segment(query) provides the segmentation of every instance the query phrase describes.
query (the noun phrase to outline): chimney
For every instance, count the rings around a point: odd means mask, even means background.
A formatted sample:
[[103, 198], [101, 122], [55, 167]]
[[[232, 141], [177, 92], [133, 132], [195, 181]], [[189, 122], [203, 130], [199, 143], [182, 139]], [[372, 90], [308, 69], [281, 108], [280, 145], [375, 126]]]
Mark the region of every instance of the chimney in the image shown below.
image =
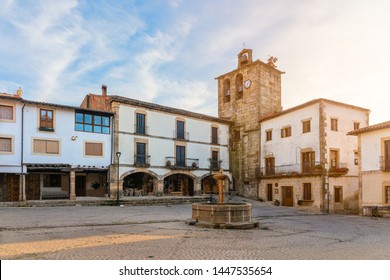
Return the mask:
[[102, 96], [105, 97], [107, 96], [107, 85], [102, 85]]

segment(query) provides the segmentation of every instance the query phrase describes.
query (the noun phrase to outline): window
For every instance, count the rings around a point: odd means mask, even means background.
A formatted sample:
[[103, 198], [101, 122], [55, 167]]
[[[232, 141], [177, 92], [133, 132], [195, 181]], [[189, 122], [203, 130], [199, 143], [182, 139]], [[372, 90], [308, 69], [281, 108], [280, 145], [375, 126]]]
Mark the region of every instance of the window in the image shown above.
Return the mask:
[[186, 167], [186, 163], [185, 146], [176, 146], [176, 166]]
[[43, 177], [43, 187], [48, 188], [61, 188], [61, 175], [57, 174], [44, 174]]
[[337, 203], [342, 203], [343, 199], [342, 194], [342, 187], [338, 186], [336, 187], [335, 185], [334, 190], [334, 202]]
[[147, 163], [146, 158], [146, 143], [142, 143], [138, 142], [136, 144], [136, 164], [145, 164]]
[[219, 152], [217, 151], [212, 151], [211, 166], [212, 169], [215, 170], [219, 170], [220, 168], [219, 156]]
[[41, 109], [40, 110], [40, 125], [39, 129], [42, 130], [54, 130], [53, 123], [53, 110]]
[[91, 114], [87, 113], [76, 112], [75, 119], [75, 130], [78, 131], [90, 132], [97, 133], [106, 134], [110, 134], [110, 119], [108, 116], [98, 115]]
[[360, 123], [358, 122], [354, 122], [354, 130], [358, 130], [360, 127]]
[[289, 127], [282, 128], [281, 131], [281, 138], [283, 138], [290, 137], [291, 135], [291, 126], [287, 126]]
[[243, 98], [243, 78], [242, 74], [238, 74], [236, 77], [236, 82], [237, 96], [236, 100], [241, 99]]
[[85, 142], [85, 155], [88, 156], [103, 156], [103, 143], [89, 142]]
[[8, 137], [0, 137], [0, 153], [12, 153], [12, 138]]
[[219, 143], [218, 138], [218, 127], [214, 127], [213, 125], [212, 130], [212, 137], [211, 141], [212, 139], [211, 143], [214, 144], [219, 144], [218, 141]]
[[303, 186], [303, 200], [312, 200], [311, 191], [311, 183], [304, 183]]
[[305, 121], [303, 121], [302, 124], [302, 133], [307, 133], [311, 131], [311, 121], [309, 120]]
[[273, 157], [268, 157], [270, 158], [265, 158], [265, 174], [266, 176], [270, 175], [274, 175], [275, 173], [275, 158]]
[[266, 133], [266, 141], [271, 141], [272, 139], [272, 130], [267, 130]]
[[331, 165], [330, 163], [331, 168], [337, 168], [339, 167], [338, 152], [337, 150], [330, 150], [330, 161]]
[[0, 121], [12, 121], [14, 118], [14, 107], [12, 106], [4, 105], [0, 105]]
[[359, 165], [359, 154], [356, 150], [354, 153], [354, 163], [355, 165]]
[[240, 130], [237, 129], [233, 131], [233, 140], [240, 140], [241, 136], [240, 138]]
[[145, 118], [145, 114], [140, 113], [136, 113], [136, 134], [146, 134]]
[[309, 173], [313, 171], [314, 170], [315, 162], [315, 152], [313, 151], [309, 151], [311, 152], [302, 152], [302, 172], [305, 173]]
[[225, 103], [230, 102], [230, 98], [231, 94], [230, 89], [230, 81], [231, 80], [228, 79], [224, 80], [223, 89], [224, 97], [224, 101]]
[[33, 142], [33, 153], [44, 154], [59, 154], [59, 141], [53, 140], [34, 139]]
[[183, 121], [177, 120], [176, 126], [177, 130], [177, 134], [176, 135], [177, 139], [180, 139], [185, 140], [185, 122]]
[[390, 186], [385, 186], [385, 203], [390, 203]]
[[338, 131], [338, 119], [332, 118], [331, 119], [331, 130], [334, 131]]

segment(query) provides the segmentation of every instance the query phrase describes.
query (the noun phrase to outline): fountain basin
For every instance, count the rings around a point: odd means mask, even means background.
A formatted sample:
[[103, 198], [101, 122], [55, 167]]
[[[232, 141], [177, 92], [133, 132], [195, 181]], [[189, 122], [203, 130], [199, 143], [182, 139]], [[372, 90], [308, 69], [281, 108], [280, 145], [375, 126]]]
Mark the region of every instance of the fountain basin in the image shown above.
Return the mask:
[[253, 228], [258, 227], [258, 222], [252, 222], [252, 205], [248, 203], [195, 203], [192, 206], [192, 220], [187, 222], [189, 224], [203, 227], [216, 228], [239, 229], [249, 229]]

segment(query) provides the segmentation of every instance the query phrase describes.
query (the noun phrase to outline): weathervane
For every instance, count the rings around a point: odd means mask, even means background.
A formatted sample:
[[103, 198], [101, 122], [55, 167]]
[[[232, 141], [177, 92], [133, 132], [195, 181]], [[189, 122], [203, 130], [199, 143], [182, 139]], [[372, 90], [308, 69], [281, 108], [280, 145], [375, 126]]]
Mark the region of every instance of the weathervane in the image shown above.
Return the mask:
[[276, 68], [277, 66], [275, 64], [278, 60], [276, 57], [268, 55], [269, 57], [267, 61], [267, 64], [272, 67]]

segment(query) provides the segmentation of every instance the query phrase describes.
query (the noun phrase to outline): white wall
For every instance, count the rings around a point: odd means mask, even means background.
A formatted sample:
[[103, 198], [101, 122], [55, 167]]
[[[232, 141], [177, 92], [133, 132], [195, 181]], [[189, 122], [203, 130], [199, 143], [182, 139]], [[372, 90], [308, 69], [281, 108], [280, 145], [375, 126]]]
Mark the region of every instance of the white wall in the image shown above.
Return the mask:
[[[182, 116], [130, 106], [122, 103], [119, 108], [119, 131], [123, 133], [119, 133], [119, 150], [122, 154], [120, 160], [122, 164], [133, 164], [134, 160], [135, 148], [134, 139], [142, 139], [147, 141], [147, 152], [150, 157], [150, 163], [152, 167], [157, 166], [161, 167], [165, 166], [166, 157], [175, 157], [175, 143], [180, 143], [186, 146], [186, 158], [194, 158], [199, 159], [199, 169], [209, 169], [209, 162], [208, 160], [211, 156], [211, 147], [219, 149], [220, 157], [222, 161], [222, 166], [225, 170], [229, 168], [228, 142], [229, 125], [225, 124], [186, 116]], [[134, 135], [135, 129], [135, 116], [136, 112], [146, 113], [146, 119], [147, 135]], [[189, 134], [189, 141], [175, 141], [174, 136], [174, 132], [176, 129], [176, 118], [185, 119], [185, 132]], [[211, 128], [213, 124], [218, 125], [219, 133], [220, 145], [211, 145]], [[160, 175], [167, 171], [159, 170]]]
[[15, 113], [14, 111], [15, 119], [12, 121], [0, 121], [0, 136], [9, 137], [13, 138], [12, 144], [13, 146], [13, 150], [11, 154], [5, 153], [0, 153], [0, 164], [1, 172], [8, 173], [20, 173], [21, 169], [21, 122], [21, 113], [22, 103], [14, 101], [4, 100], [0, 99], [0, 104], [10, 106], [14, 106]]
[[361, 134], [361, 145], [362, 171], [376, 171], [380, 170], [380, 158], [382, 155], [382, 139], [386, 138], [390, 140], [390, 128], [386, 128], [384, 129], [378, 130]]
[[[264, 166], [264, 159], [269, 153], [273, 153], [275, 160], [275, 165], [278, 166], [284, 165], [297, 164], [296, 171], [300, 171], [301, 157], [301, 150], [304, 149], [311, 148], [315, 153], [316, 162], [320, 160], [319, 141], [319, 118], [318, 103], [310, 106], [267, 120], [261, 123], [261, 139], [262, 143], [261, 148], [261, 166]], [[302, 132], [302, 120], [311, 120], [311, 131], [307, 133]], [[291, 137], [281, 138], [281, 128], [291, 125]], [[266, 131], [272, 128], [272, 141], [266, 141]]]
[[[36, 105], [26, 105], [24, 112], [25, 121], [24, 136], [25, 141], [24, 146], [24, 162], [36, 164], [69, 164], [75, 166], [79, 165], [84, 166], [109, 166], [111, 162], [111, 134], [105, 134], [85, 132], [75, 130], [75, 110], [55, 107], [39, 107]], [[38, 155], [33, 153], [33, 139], [51, 139], [60, 141], [60, 155]], [[54, 132], [39, 131], [39, 108], [46, 108], [54, 111]], [[84, 141], [90, 141], [103, 142], [104, 152], [104, 157], [92, 157], [84, 155]], [[77, 137], [75, 141], [70, 140], [72, 136]]]
[[[346, 136], [348, 132], [354, 130], [354, 122], [360, 122], [360, 128], [368, 126], [367, 119], [367, 113], [364, 111], [346, 107], [326, 102], [325, 104], [326, 120], [327, 124], [326, 129], [327, 138], [326, 142], [328, 151], [327, 155], [328, 157], [328, 161], [330, 164], [330, 149], [334, 149], [339, 150], [339, 163], [346, 163], [349, 170], [349, 175], [358, 175], [358, 165], [355, 165], [354, 161], [355, 157], [354, 152], [358, 150], [358, 141], [356, 136]], [[338, 131], [331, 131], [331, 118], [335, 118], [338, 119]]]

